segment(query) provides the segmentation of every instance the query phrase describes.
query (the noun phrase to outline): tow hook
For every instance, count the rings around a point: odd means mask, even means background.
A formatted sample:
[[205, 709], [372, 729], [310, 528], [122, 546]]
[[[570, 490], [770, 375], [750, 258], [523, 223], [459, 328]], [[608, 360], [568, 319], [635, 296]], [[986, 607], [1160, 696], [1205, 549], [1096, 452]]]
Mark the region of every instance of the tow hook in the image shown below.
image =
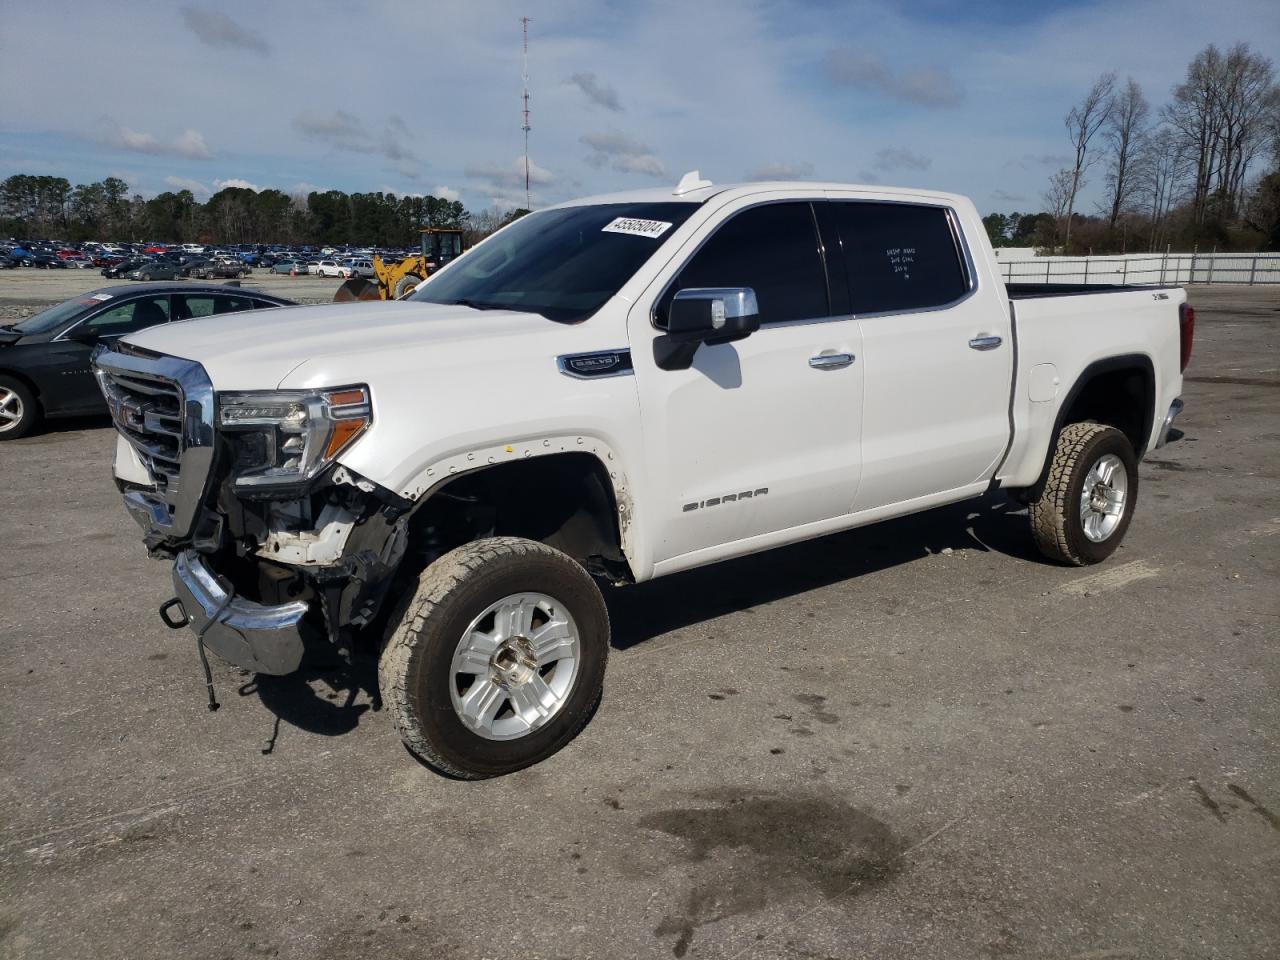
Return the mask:
[[[187, 614], [180, 598], [174, 597], [162, 604], [159, 609], [159, 615], [166, 626], [174, 630], [180, 630], [191, 624], [191, 618]], [[170, 618], [169, 611], [176, 610], [180, 619]]]
[[[216, 698], [213, 685], [211, 670], [207, 657], [204, 640], [204, 634], [213, 624], [217, 622], [235, 595], [230, 593], [215, 613], [196, 634], [196, 642], [204, 674], [208, 699], [208, 711], [217, 711], [220, 706]], [[161, 619], [168, 628], [175, 630], [182, 629], [192, 624], [192, 620], [179, 597], [173, 597], [160, 606], [159, 613]], [[181, 619], [175, 619], [171, 614], [175, 609]]]

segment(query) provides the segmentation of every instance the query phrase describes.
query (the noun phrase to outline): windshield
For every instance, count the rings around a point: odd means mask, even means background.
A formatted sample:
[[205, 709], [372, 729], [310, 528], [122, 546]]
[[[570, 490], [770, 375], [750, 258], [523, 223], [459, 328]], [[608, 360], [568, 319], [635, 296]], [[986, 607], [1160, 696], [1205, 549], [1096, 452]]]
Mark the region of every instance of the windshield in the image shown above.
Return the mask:
[[699, 207], [691, 202], [604, 204], [563, 208], [528, 214], [459, 259], [409, 297], [416, 301], [538, 313], [554, 321], [572, 323], [585, 319], [601, 307], [656, 250], [663, 240]]
[[67, 301], [7, 327], [28, 335], [47, 333], [85, 312], [90, 307], [97, 306], [104, 301], [87, 296]]

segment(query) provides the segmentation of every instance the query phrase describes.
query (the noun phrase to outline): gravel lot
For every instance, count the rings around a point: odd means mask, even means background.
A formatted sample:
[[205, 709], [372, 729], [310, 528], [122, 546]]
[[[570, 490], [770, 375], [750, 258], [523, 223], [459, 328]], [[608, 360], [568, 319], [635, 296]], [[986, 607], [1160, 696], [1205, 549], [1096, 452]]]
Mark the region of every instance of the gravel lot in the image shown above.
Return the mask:
[[[616, 640], [601, 710], [579, 738], [551, 761], [512, 777], [475, 784], [447, 781], [411, 760], [377, 708], [371, 673], [255, 680], [223, 665], [214, 669], [223, 709], [209, 714], [192, 638], [165, 630], [154, 611], [171, 594], [167, 566], [147, 559], [109, 479], [112, 432], [94, 420], [0, 446], [0, 683], [4, 684], [0, 955], [25, 958], [573, 958], [658, 957], [1089, 958], [1274, 957], [1280, 938], [1280, 672], [1276, 646], [1280, 633], [1280, 289], [1197, 288], [1198, 333], [1180, 439], [1145, 461], [1138, 512], [1123, 549], [1100, 569], [1063, 569], [1035, 559], [1022, 511], [994, 497], [609, 593]], [[0, 308], [33, 307], [32, 279], [51, 301], [102, 278], [28, 272], [0, 275]], [[282, 278], [263, 285], [289, 297], [324, 299], [338, 282]]]
[[[13, 270], [0, 271], [0, 322], [10, 322], [33, 314], [54, 304], [90, 290], [108, 286], [148, 286], [145, 282], [106, 279], [96, 270], [43, 270], [21, 268]], [[332, 302], [334, 293], [343, 281], [338, 279], [307, 276], [292, 278], [286, 275], [274, 275], [264, 270], [257, 270], [239, 283], [243, 286], [304, 303]]]

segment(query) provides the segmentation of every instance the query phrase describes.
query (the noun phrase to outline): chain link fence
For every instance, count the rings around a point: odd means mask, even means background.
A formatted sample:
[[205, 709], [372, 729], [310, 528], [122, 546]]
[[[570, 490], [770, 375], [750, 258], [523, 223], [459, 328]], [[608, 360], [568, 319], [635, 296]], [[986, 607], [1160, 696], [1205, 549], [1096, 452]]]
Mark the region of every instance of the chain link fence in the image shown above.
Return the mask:
[[1240, 284], [1251, 285], [1280, 284], [1280, 254], [1154, 254], [1082, 257], [1063, 257], [1051, 256], [1022, 259], [1002, 260], [1000, 266], [1005, 281], [1013, 283], [1086, 283], [1143, 285], [1182, 284]]

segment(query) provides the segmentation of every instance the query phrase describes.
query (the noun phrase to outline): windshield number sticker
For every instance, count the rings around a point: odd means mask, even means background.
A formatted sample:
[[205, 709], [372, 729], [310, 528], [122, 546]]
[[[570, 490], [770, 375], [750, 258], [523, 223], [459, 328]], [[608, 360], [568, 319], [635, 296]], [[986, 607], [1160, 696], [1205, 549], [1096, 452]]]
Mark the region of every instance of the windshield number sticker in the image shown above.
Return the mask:
[[91, 299], [94, 301], [106, 301], [112, 299], [112, 295], [105, 293], [95, 294]]
[[602, 232], [618, 233], [655, 239], [659, 237], [673, 225], [669, 222], [642, 219], [619, 217], [602, 228]]

